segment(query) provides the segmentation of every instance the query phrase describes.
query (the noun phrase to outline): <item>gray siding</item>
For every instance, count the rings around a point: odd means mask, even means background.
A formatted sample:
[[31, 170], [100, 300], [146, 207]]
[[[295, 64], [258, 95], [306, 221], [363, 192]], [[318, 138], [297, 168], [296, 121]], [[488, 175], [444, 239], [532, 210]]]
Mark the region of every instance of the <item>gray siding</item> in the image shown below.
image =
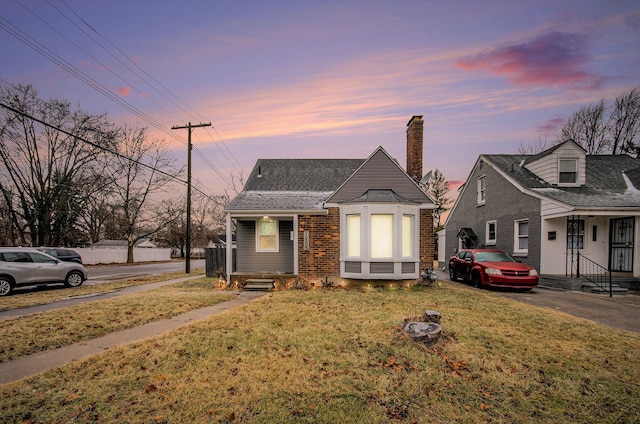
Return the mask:
[[397, 194], [407, 199], [421, 203], [431, 203], [427, 196], [414, 184], [403, 170], [399, 168], [397, 164], [381, 150], [379, 150], [327, 201], [331, 203], [338, 203], [348, 201], [361, 196], [369, 189], [391, 189]]
[[[453, 255], [458, 246], [457, 234], [460, 229], [466, 227], [472, 228], [478, 236], [478, 247], [483, 247], [501, 249], [512, 255], [514, 248], [514, 221], [528, 218], [529, 226], [528, 255], [524, 257], [519, 256], [517, 259], [540, 270], [541, 223], [540, 212], [541, 203], [539, 199], [522, 193], [491, 167], [488, 163], [484, 162], [482, 168], [478, 166], [467, 181], [468, 186], [461, 195], [455, 208], [448, 220], [446, 230], [446, 243], [445, 260], [448, 265], [449, 257]], [[485, 246], [486, 238], [486, 222], [496, 220], [497, 236], [496, 245]], [[477, 206], [477, 177], [485, 175], [485, 205]]]
[[237, 223], [236, 233], [237, 241], [237, 261], [236, 272], [266, 272], [293, 273], [293, 241], [290, 240], [290, 233], [293, 229], [293, 222], [280, 220], [279, 223], [279, 252], [256, 252], [255, 224], [255, 220], [239, 220]]

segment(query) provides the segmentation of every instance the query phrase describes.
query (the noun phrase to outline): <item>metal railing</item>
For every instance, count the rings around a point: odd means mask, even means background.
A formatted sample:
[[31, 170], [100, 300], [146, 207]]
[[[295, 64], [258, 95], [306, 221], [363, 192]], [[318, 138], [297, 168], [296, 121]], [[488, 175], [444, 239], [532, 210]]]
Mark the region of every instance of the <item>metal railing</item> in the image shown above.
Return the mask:
[[607, 268], [582, 255], [580, 252], [574, 252], [575, 256], [575, 263], [572, 257], [572, 275], [574, 270], [573, 268], [575, 265], [575, 271], [578, 278], [582, 277], [594, 284], [601, 289], [609, 292], [611, 298], [613, 294], [612, 285], [612, 278], [611, 271]]

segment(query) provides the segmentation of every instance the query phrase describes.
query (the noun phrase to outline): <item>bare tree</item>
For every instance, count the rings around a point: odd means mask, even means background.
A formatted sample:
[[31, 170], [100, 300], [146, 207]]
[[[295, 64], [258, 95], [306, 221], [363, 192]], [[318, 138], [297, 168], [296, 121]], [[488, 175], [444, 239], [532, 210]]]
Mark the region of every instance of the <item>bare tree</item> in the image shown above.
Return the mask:
[[53, 99], [46, 101], [39, 100], [35, 89], [31, 85], [0, 89], [0, 100], [7, 106], [0, 111], [0, 165], [0, 194], [3, 198], [15, 233], [14, 243], [28, 245], [74, 244], [82, 237], [76, 224], [78, 213], [97, 178], [96, 160], [103, 152], [100, 147], [110, 145], [111, 139], [108, 132], [104, 131], [108, 124], [105, 115], [91, 115], [78, 109], [73, 110], [68, 101]]
[[432, 176], [426, 184], [425, 191], [436, 201], [436, 207], [433, 213], [436, 230], [441, 229], [441, 218], [444, 213], [449, 210], [448, 206], [452, 201], [446, 197], [450, 189], [449, 182], [444, 177], [440, 170], [436, 169]]
[[640, 88], [635, 88], [616, 98], [612, 105], [608, 106], [605, 100], [581, 108], [570, 117], [558, 137], [557, 142], [560, 143], [568, 140], [572, 140], [584, 148], [588, 154], [629, 154], [640, 158]]
[[603, 99], [597, 103], [587, 106], [581, 108], [571, 116], [561, 131], [561, 141], [566, 141], [570, 140], [583, 147], [589, 155], [605, 153], [609, 147], [609, 141], [606, 136], [607, 130], [605, 115], [605, 104]]
[[167, 192], [183, 170], [174, 168], [174, 161], [170, 159], [164, 141], [157, 140], [148, 142], [145, 129], [134, 128], [124, 125], [118, 132], [117, 138], [119, 155], [113, 158], [110, 176], [115, 182], [113, 189], [113, 204], [118, 206], [122, 219], [121, 226], [122, 236], [126, 238], [128, 247], [127, 252], [127, 263], [133, 263], [133, 249], [136, 242], [142, 238], [149, 237], [179, 219], [182, 214], [175, 211], [175, 203], [161, 200], [162, 194]]
[[638, 139], [640, 132], [640, 88], [636, 88], [616, 98], [615, 103], [610, 118], [609, 130], [611, 135], [612, 154], [627, 153], [639, 157], [640, 155], [640, 142]]

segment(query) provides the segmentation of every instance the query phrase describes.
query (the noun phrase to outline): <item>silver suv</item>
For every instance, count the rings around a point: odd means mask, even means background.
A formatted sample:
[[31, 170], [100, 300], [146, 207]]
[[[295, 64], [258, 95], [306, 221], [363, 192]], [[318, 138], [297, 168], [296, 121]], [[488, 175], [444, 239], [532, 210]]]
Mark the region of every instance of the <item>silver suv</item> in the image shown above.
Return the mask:
[[22, 286], [56, 284], [63, 283], [68, 287], [79, 287], [88, 277], [87, 271], [82, 265], [72, 262], [64, 262], [40, 251], [29, 248], [0, 248], [0, 297], [10, 294], [15, 287]]

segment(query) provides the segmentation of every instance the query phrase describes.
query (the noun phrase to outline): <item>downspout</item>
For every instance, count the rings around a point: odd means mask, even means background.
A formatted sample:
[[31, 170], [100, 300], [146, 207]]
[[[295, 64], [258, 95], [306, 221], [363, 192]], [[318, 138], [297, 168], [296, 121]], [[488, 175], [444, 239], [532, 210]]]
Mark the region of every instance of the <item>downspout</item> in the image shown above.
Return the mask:
[[233, 250], [232, 231], [232, 227], [231, 214], [227, 212], [226, 217], [226, 237], [227, 241], [226, 252], [226, 271], [227, 287], [230, 287], [231, 283], [231, 277], [233, 262]]

